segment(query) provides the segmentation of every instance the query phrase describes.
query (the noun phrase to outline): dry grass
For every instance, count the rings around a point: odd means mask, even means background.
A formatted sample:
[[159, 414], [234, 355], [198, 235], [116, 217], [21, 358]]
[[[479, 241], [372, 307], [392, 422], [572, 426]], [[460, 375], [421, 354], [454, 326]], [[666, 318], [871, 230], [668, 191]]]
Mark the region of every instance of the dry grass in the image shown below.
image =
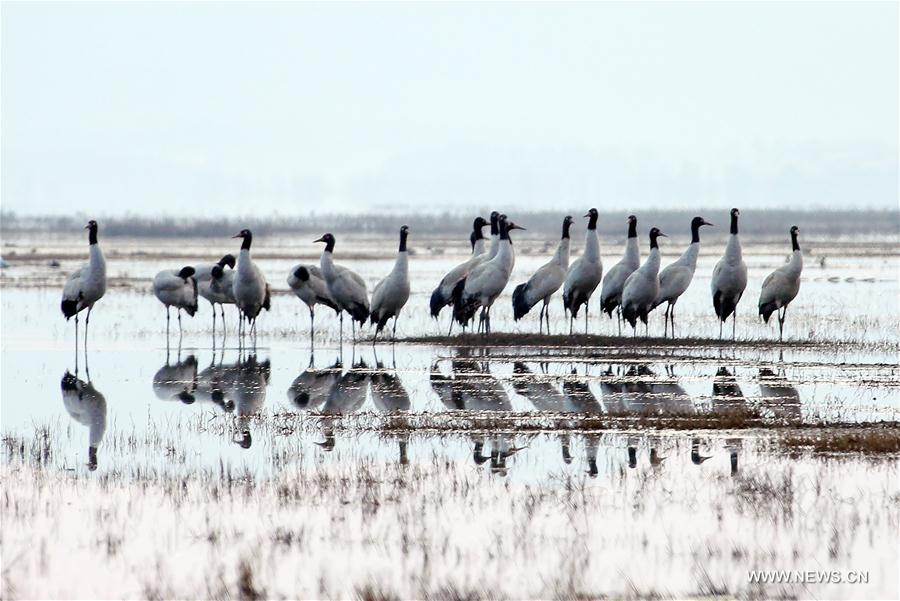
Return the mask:
[[900, 454], [900, 429], [896, 423], [878, 425], [863, 429], [857, 428], [847, 430], [790, 434], [780, 438], [780, 443], [784, 448], [795, 451], [804, 450], [811, 450], [816, 453], [829, 453]]

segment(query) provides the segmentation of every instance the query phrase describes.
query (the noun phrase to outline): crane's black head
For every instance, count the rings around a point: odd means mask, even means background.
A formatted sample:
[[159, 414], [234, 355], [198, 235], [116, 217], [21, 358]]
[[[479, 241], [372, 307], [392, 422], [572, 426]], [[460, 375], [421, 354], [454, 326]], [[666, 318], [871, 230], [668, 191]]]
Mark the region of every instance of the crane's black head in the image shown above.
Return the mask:
[[233, 238], [242, 238], [243, 240], [241, 248], [242, 250], [245, 249], [249, 250], [252, 242], [252, 232], [248, 229], [242, 229], [239, 233], [233, 236]]
[[637, 218], [634, 214], [627, 217], [628, 231], [628, 238], [637, 238]]
[[332, 253], [335, 245], [335, 237], [330, 233], [326, 233], [318, 239], [313, 241], [314, 243], [322, 242], [326, 244], [325, 250]]
[[409, 229], [408, 225], [403, 225], [400, 229], [400, 235], [399, 252], [404, 252], [407, 250], [406, 246]]
[[795, 251], [800, 250], [799, 242], [798, 237], [800, 230], [798, 226], [795, 225], [790, 228], [790, 233], [792, 241], [792, 249]]
[[97, 244], [97, 237], [98, 225], [95, 220], [90, 220], [84, 229], [89, 229], [89, 245]]
[[700, 241], [699, 236], [699, 228], [704, 225], [714, 226], [701, 217], [697, 216], [692, 219], [691, 224], [692, 239], [692, 243], [696, 243]]
[[496, 211], [492, 211], [490, 215], [490, 219], [491, 233], [492, 236], [499, 234], [499, 223], [500, 213]]
[[298, 280], [303, 281], [307, 281], [311, 278], [308, 269], [304, 266], [300, 265], [294, 272], [294, 275]]
[[574, 221], [572, 215], [566, 215], [563, 221], [562, 228], [562, 238], [569, 238], [570, 227]]
[[651, 249], [658, 248], [657, 239], [659, 237], [668, 237], [663, 233], [656, 227], [652, 227], [649, 233], [650, 243]]
[[489, 222], [483, 218], [479, 216], [474, 219], [473, 224], [473, 231], [480, 234], [483, 227], [489, 225]]
[[231, 268], [235, 268], [236, 260], [234, 256], [230, 254], [225, 254], [220, 260], [217, 264], [219, 267], [224, 268], [226, 265]]
[[588, 213], [583, 216], [589, 219], [588, 228], [590, 230], [596, 229], [596, 227], [598, 216], [598, 212], [596, 208], [591, 208]]
[[178, 276], [183, 279], [186, 280], [195, 274], [195, 269], [190, 266], [185, 266], [179, 271]]
[[736, 208], [732, 208], [730, 214], [731, 221], [730, 226], [730, 234], [738, 234], [738, 219], [740, 216], [740, 211]]

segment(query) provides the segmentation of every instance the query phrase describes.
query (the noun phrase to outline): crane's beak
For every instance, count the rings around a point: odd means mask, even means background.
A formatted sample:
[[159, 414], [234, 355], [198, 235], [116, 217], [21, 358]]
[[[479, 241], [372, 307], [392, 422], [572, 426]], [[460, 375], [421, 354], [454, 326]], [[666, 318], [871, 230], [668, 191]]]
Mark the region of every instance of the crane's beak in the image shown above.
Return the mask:
[[586, 218], [590, 217], [590, 213], [583, 215], [584, 218]]
[[84, 225], [84, 229], [90, 229], [90, 224], [89, 224], [85, 226]]
[[242, 235], [239, 233], [234, 235], [230, 238], [242, 238]]
[[658, 237], [668, 237], [667, 235], [661, 232], [659, 232], [658, 235]]
[[514, 223], [513, 224], [509, 226], [510, 231], [511, 230], [515, 230], [516, 229], [525, 231], [527, 229]]
[[324, 238], [320, 237], [320, 238], [313, 241], [313, 243], [324, 242], [325, 242]]
[[705, 220], [704, 221], [703, 225], [706, 225], [716, 227], [712, 223]]

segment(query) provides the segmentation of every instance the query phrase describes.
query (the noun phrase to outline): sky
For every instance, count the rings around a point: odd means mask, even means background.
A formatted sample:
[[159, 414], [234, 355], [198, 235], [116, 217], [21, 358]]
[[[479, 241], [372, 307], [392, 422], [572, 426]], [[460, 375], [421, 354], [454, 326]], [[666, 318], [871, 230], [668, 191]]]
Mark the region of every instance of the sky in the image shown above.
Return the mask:
[[171, 215], [202, 216], [328, 213], [347, 211], [438, 211], [495, 206], [535, 209], [590, 206], [606, 209], [725, 207], [885, 208], [898, 207], [898, 85], [898, 3], [359, 3], [2, 3], [0, 10], [0, 202], [4, 210], [22, 214]]

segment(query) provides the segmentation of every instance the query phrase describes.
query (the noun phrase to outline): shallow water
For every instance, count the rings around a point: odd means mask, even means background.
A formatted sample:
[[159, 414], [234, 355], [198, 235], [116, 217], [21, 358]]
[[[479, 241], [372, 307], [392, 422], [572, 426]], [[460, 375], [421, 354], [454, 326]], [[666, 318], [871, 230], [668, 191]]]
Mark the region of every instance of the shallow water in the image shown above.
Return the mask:
[[[261, 318], [255, 347], [238, 349], [231, 312], [227, 336], [213, 335], [208, 304], [167, 338], [163, 309], [148, 291], [151, 274], [180, 263], [156, 246], [145, 255], [110, 261], [111, 287], [92, 317], [88, 353], [75, 354], [73, 325], [57, 315], [62, 272], [40, 262], [13, 264], [2, 273], [2, 352], [3, 508], [2, 555], [17, 558], [3, 574], [4, 598], [95, 596], [236, 596], [250, 573], [253, 586], [271, 596], [363, 596], [368, 589], [402, 597], [433, 595], [440, 591], [520, 597], [706, 595], [897, 598], [897, 458], [829, 457], [782, 449], [776, 428], [898, 420], [900, 405], [896, 256], [833, 250], [824, 269], [811, 266], [788, 319], [787, 336], [816, 344], [709, 346], [653, 340], [643, 345], [478, 347], [431, 344], [350, 342], [328, 310], [318, 312], [315, 347], [310, 342], [306, 309], [290, 295], [276, 296], [272, 311]], [[588, 416], [716, 413], [736, 410], [759, 412], [768, 427], [743, 430], [667, 430], [582, 426]], [[398, 327], [398, 337], [433, 335], [447, 327], [426, 317], [430, 288], [459, 257], [423, 253], [411, 259], [414, 295]], [[708, 275], [716, 256], [703, 257], [694, 284], [679, 304], [679, 329], [694, 336], [718, 335], [708, 300]], [[869, 583], [757, 585], [747, 582], [750, 569], [868, 570]], [[373, 284], [393, 260], [374, 242], [351, 251], [371, 258], [350, 261]], [[747, 255], [751, 266], [750, 301], [765, 272], [783, 258], [765, 244]], [[505, 296], [494, 313], [494, 331], [533, 332], [536, 319], [513, 324]], [[753, 341], [777, 334], [746, 316], [738, 324], [738, 338]], [[260, 261], [278, 288], [293, 259], [273, 258]], [[520, 254], [513, 280], [524, 279], [544, 258]], [[553, 427], [518, 430], [515, 421], [545, 417]], [[616, 323], [594, 316], [590, 329], [611, 335]], [[554, 330], [567, 327], [557, 314]]]

